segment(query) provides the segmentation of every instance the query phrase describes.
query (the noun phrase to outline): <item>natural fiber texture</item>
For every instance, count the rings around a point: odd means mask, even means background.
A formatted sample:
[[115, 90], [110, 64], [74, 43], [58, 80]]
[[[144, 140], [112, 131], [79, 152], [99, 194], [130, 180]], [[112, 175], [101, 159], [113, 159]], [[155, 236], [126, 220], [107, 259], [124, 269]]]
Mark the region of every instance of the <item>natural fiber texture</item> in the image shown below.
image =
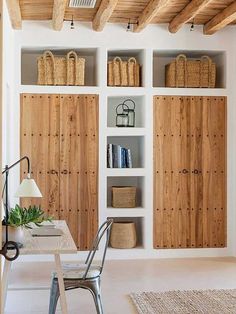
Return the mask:
[[236, 314], [236, 288], [231, 290], [203, 290], [181, 291], [154, 292], [132, 293], [130, 296], [136, 307], [138, 314], [152, 314], [156, 313], [161, 314], [191, 314], [195, 313], [202, 314]]
[[113, 186], [112, 189], [112, 207], [117, 208], [134, 208], [136, 205], [136, 187], [132, 186], [128, 187], [121, 187], [123, 186], [117, 187]]
[[140, 65], [139, 65], [134, 57], [129, 58], [128, 61], [124, 61], [119, 57], [115, 57], [113, 60], [108, 62], [108, 86], [130, 86], [139, 87], [140, 85]]
[[76, 52], [72, 51], [69, 52], [66, 57], [62, 57], [54, 56], [51, 51], [45, 51], [42, 56], [39, 57], [37, 61], [38, 67], [38, 84], [41, 85], [84, 85], [85, 77], [84, 78], [85, 66], [85, 59], [77, 56]]
[[204, 56], [199, 60], [191, 59], [187, 59], [185, 55], [179, 54], [170, 64], [166, 65], [165, 79], [166, 81], [166, 87], [183, 87], [214, 88], [216, 80], [216, 66], [208, 56]]
[[137, 242], [136, 228], [134, 222], [114, 222], [111, 228], [110, 243], [111, 247], [121, 249], [127, 249], [135, 247]]

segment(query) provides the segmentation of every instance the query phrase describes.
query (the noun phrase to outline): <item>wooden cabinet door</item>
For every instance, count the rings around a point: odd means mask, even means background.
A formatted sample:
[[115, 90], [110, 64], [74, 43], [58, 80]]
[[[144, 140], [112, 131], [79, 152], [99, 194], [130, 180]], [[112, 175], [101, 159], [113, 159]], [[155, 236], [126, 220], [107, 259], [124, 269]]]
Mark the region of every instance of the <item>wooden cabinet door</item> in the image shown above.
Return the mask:
[[[32, 175], [35, 179], [43, 195], [43, 199], [22, 199], [22, 205], [27, 206], [31, 204], [40, 204], [45, 211], [56, 219], [62, 219], [66, 220], [76, 244], [80, 250], [86, 250], [90, 248], [98, 226], [98, 96], [94, 95], [63, 95], [31, 94], [23, 94], [21, 97], [21, 156], [26, 155], [30, 158]], [[26, 176], [27, 164], [22, 164], [21, 169], [21, 177]]]
[[[216, 98], [202, 97], [156, 96], [154, 100], [154, 248], [160, 248], [221, 247], [226, 244], [221, 238], [225, 231], [225, 181], [224, 177], [225, 171], [225, 122], [225, 99], [221, 97]], [[217, 197], [217, 205], [213, 197], [216, 185], [221, 191]], [[214, 202], [214, 211], [206, 204]], [[216, 181], [213, 188], [213, 177], [214, 173]], [[208, 216], [214, 215], [215, 219], [210, 220]], [[212, 137], [209, 130], [213, 128]], [[220, 172], [215, 170], [216, 167], [220, 168]], [[215, 238], [214, 243], [209, 239]], [[218, 150], [218, 154], [213, 152]]]
[[60, 151], [60, 215], [61, 219], [65, 219], [68, 223], [74, 239], [80, 250], [86, 250], [90, 248], [93, 239], [97, 230], [98, 222], [98, 97], [95, 95], [60, 95], [60, 136], [61, 140]]
[[[31, 204], [40, 204], [45, 211], [56, 219], [59, 219], [59, 174], [60, 170], [59, 153], [60, 144], [59, 129], [60, 100], [58, 95], [40, 94], [21, 94], [21, 110], [20, 133], [20, 150], [21, 156], [27, 156], [30, 158], [31, 166], [31, 174], [37, 183], [43, 196], [42, 198], [36, 198], [32, 199], [22, 198], [20, 203], [24, 206], [27, 206]], [[21, 164], [21, 180], [25, 177], [27, 173], [27, 162]]]

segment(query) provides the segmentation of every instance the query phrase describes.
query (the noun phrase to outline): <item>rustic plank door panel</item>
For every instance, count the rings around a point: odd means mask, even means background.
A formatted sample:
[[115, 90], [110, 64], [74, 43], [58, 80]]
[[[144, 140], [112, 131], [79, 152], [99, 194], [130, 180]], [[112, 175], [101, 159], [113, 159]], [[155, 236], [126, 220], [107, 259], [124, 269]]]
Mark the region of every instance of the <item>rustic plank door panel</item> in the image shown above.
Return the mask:
[[[30, 204], [41, 204], [44, 209], [56, 219], [66, 219], [73, 237], [80, 250], [86, 250], [90, 248], [93, 239], [98, 227], [98, 96], [94, 95], [63, 95], [31, 94], [23, 94], [21, 97], [21, 155], [25, 155], [29, 156], [32, 166], [32, 174], [36, 180], [43, 195], [43, 199], [22, 200], [22, 204], [26, 206]], [[22, 165], [21, 172], [22, 178], [26, 173], [26, 165]]]
[[[226, 209], [225, 202], [226, 198], [225, 165], [225, 97], [200, 97], [156, 96], [154, 100], [154, 248], [220, 247], [225, 246], [225, 217]], [[211, 197], [217, 193], [217, 197]]]
[[[59, 99], [58, 95], [36, 94], [21, 94], [21, 135], [20, 148], [21, 156], [27, 155], [30, 159], [31, 163], [31, 173], [38, 185], [44, 198], [22, 199], [20, 203], [24, 206], [27, 206], [31, 204], [36, 204], [41, 205], [44, 210], [50, 215], [57, 219], [59, 218], [59, 134]], [[24, 178], [27, 172], [27, 163], [21, 163], [21, 178]]]

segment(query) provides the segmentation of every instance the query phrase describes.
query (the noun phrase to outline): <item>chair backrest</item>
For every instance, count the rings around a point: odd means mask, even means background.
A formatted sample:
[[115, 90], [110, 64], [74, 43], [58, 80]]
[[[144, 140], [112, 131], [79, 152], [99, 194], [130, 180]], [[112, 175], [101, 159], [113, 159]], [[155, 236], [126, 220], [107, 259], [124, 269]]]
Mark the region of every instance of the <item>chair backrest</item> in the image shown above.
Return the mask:
[[98, 247], [103, 237], [106, 236], [106, 237], [103, 249], [102, 258], [100, 268], [100, 275], [102, 272], [105, 260], [107, 250], [109, 242], [110, 236], [111, 227], [113, 222], [113, 219], [107, 219], [99, 228], [95, 237], [93, 243], [92, 247], [88, 255], [85, 263], [87, 264], [87, 267], [83, 277], [85, 280], [89, 271], [94, 258], [96, 253], [98, 249]]

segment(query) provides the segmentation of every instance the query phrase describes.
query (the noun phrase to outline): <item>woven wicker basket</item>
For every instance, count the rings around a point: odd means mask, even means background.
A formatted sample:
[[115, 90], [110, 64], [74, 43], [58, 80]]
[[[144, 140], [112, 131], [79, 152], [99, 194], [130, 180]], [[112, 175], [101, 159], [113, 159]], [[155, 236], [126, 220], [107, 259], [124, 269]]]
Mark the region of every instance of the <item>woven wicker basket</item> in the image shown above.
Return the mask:
[[185, 55], [181, 54], [174, 60], [170, 64], [166, 65], [165, 74], [166, 83], [166, 87], [190, 87], [214, 88], [216, 80], [216, 66], [208, 56], [204, 56], [199, 60], [187, 60]]
[[113, 60], [108, 62], [108, 86], [128, 86], [139, 87], [140, 85], [140, 65], [139, 65], [134, 57], [128, 59], [128, 61], [124, 61], [119, 57], [115, 57]]
[[38, 67], [38, 84], [41, 85], [84, 85], [85, 59], [83, 58], [78, 58], [77, 54], [73, 51], [69, 52], [66, 57], [55, 57], [51, 51], [45, 51], [42, 56], [39, 57], [37, 61]]
[[134, 222], [113, 222], [113, 224], [111, 230], [110, 243], [111, 247], [121, 249], [126, 249], [133, 248], [136, 246], [137, 242], [136, 227]]
[[136, 207], [136, 187], [132, 186], [128, 187], [120, 187], [122, 186], [117, 187], [113, 186], [112, 189], [112, 207], [119, 208], [132, 208]]

